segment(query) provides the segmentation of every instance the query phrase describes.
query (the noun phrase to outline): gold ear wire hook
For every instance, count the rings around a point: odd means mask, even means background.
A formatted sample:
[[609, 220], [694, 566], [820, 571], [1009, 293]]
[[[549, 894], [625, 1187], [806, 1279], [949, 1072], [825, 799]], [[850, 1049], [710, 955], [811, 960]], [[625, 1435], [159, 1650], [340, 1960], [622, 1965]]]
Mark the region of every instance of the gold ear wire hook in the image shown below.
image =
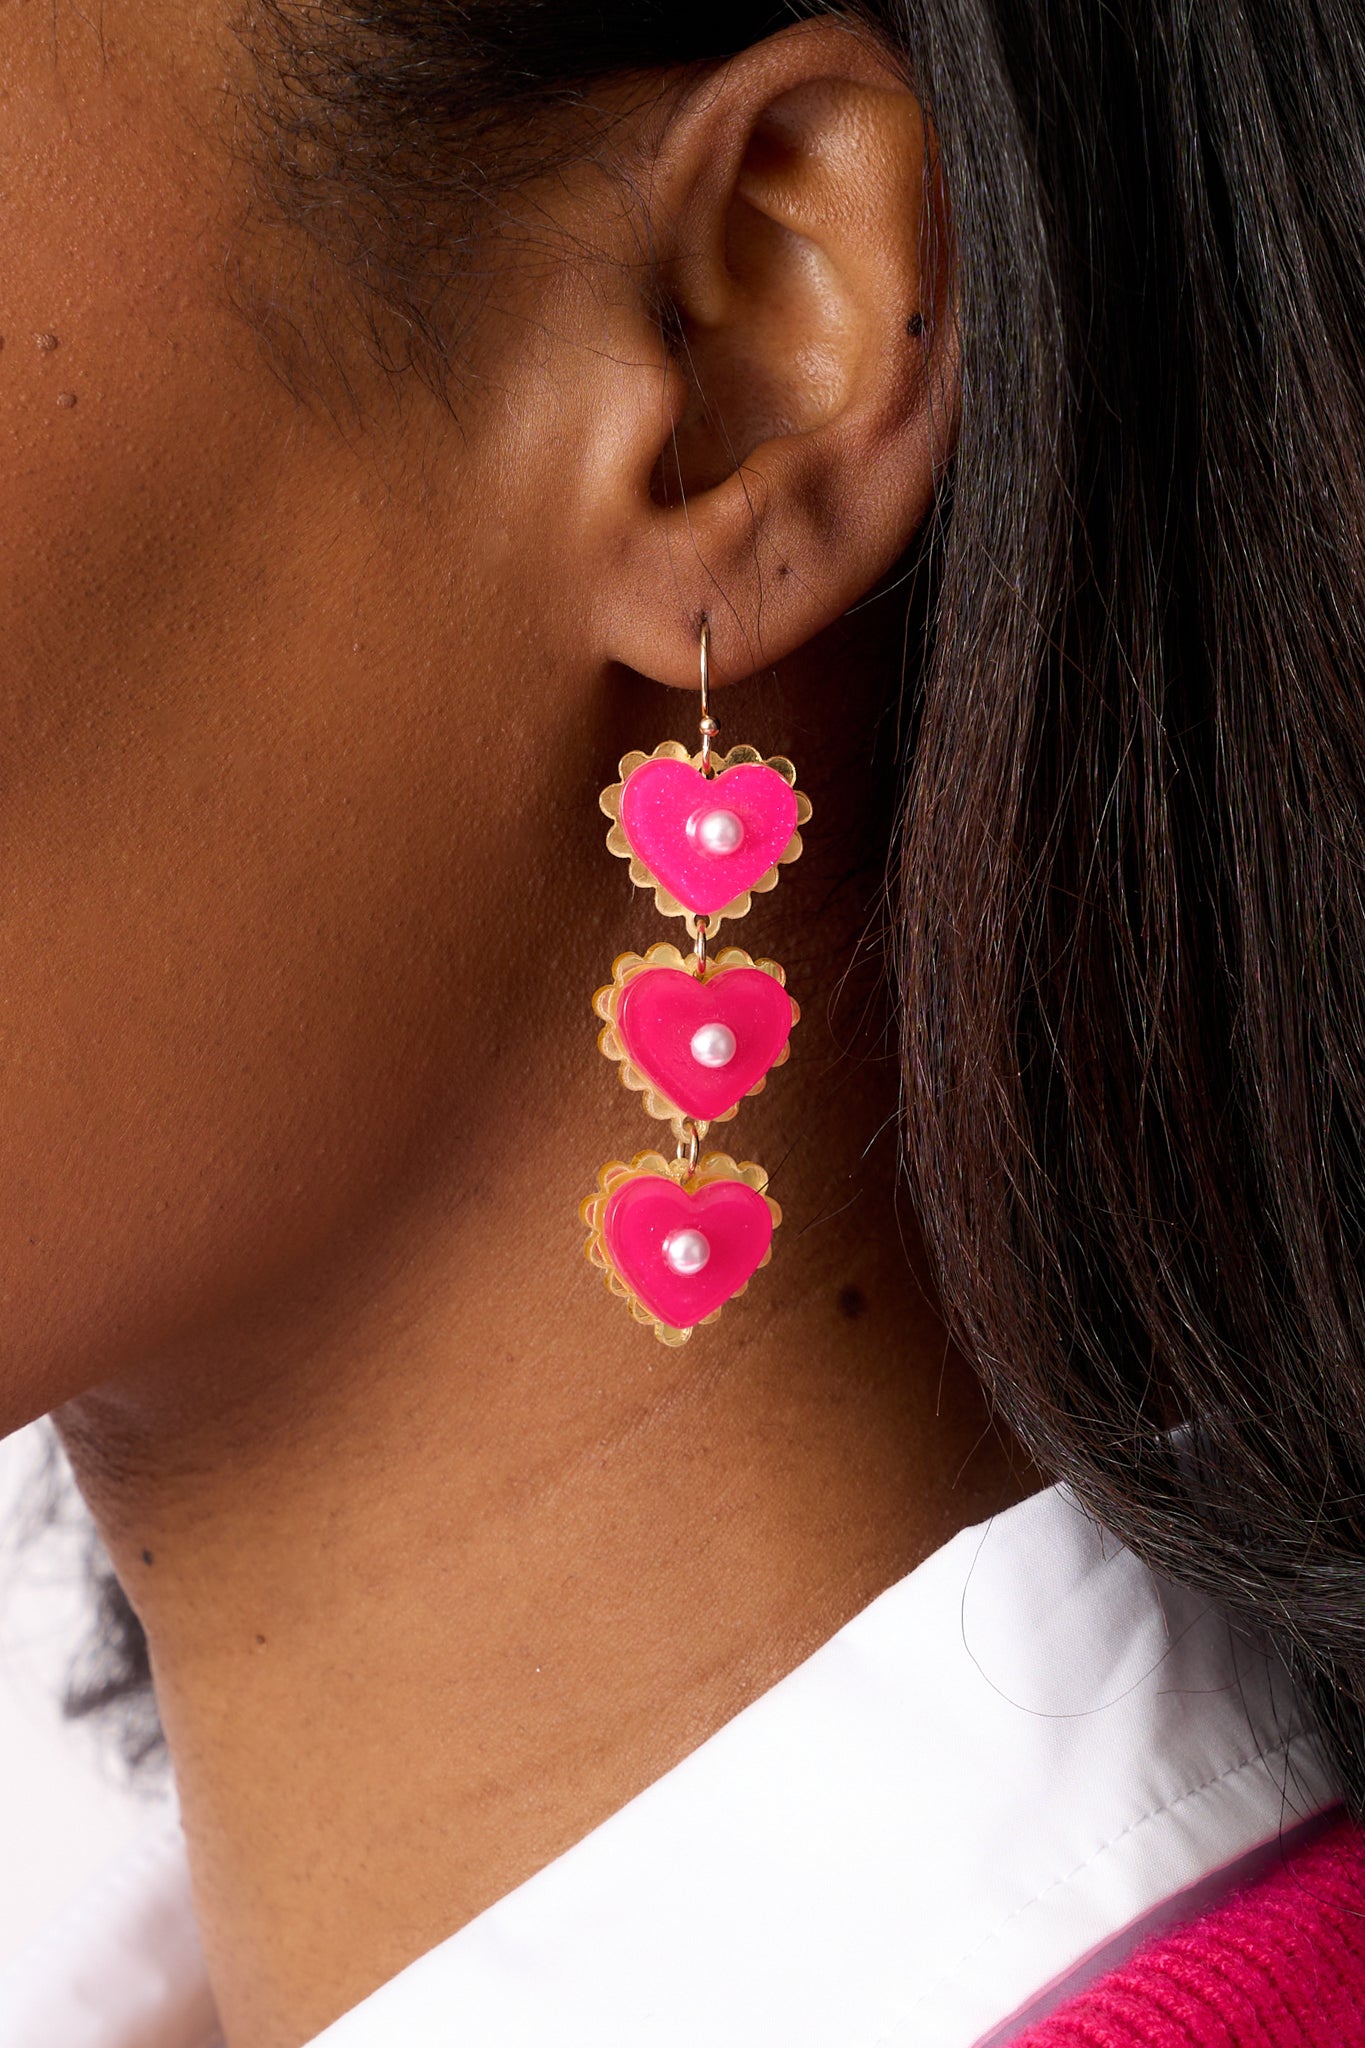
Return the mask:
[[711, 714], [710, 703], [710, 634], [709, 621], [702, 619], [699, 635], [699, 658], [702, 717], [699, 726], [702, 744], [700, 766], [702, 774], [710, 778], [715, 772], [711, 759], [711, 745], [719, 730], [718, 724]]

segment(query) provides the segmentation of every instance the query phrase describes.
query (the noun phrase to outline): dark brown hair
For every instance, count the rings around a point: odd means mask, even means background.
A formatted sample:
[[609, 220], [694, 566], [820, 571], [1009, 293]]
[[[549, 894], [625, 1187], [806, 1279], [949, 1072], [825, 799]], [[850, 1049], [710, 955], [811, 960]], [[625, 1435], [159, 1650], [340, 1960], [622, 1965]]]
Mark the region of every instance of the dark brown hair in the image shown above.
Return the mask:
[[[862, 0], [845, 9], [895, 52], [934, 118], [950, 198], [962, 373], [961, 439], [931, 537], [936, 595], [911, 680], [916, 714], [896, 853], [909, 1177], [952, 1325], [1029, 1447], [1146, 1558], [1279, 1637], [1316, 1704], [1357, 1812], [1365, 1812], [1365, 1160], [1365, 896], [1362, 535], [1365, 488], [1365, 17], [1343, 0]], [[809, 8], [645, 0], [268, 0], [253, 32], [269, 193], [425, 346], [448, 348], [449, 287], [420, 224], [457, 256], [510, 185], [591, 123], [597, 82], [716, 62]]]

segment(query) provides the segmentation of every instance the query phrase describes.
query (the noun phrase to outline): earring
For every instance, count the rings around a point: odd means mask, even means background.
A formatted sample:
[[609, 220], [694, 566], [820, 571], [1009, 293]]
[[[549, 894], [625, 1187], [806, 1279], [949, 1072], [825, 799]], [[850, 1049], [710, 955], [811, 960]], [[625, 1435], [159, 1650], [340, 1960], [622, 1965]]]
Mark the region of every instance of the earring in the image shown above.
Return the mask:
[[713, 760], [718, 727], [710, 706], [709, 624], [700, 628], [701, 747], [694, 756], [675, 740], [621, 758], [618, 779], [598, 799], [611, 824], [606, 846], [629, 863], [632, 882], [653, 892], [661, 915], [682, 917], [692, 951], [663, 943], [615, 959], [612, 980], [592, 1000], [602, 1026], [597, 1043], [650, 1116], [673, 1126], [676, 1157], [650, 1150], [601, 1167], [596, 1190], [579, 1207], [588, 1231], [586, 1254], [636, 1317], [667, 1345], [680, 1345], [739, 1293], [768, 1258], [780, 1213], [762, 1166], [700, 1147], [711, 1125], [732, 1119], [742, 1099], [763, 1089], [768, 1073], [787, 1059], [789, 1035], [799, 1015], [779, 965], [730, 946], [712, 954], [711, 941], [722, 920], [740, 918], [803, 848], [799, 828], [812, 814], [790, 761], [740, 746]]

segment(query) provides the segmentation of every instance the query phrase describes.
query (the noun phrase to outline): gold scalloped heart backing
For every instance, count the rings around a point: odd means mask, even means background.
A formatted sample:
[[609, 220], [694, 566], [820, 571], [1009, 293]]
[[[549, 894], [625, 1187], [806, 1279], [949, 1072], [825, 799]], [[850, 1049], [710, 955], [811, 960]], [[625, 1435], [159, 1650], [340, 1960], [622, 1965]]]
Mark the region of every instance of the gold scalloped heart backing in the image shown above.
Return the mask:
[[[598, 806], [612, 822], [606, 841], [609, 852], [628, 861], [631, 881], [642, 889], [652, 888], [660, 915], [682, 917], [693, 940], [697, 935], [697, 915], [685, 909], [645, 865], [630, 844], [620, 823], [619, 810], [622, 788], [627, 777], [647, 760], [661, 758], [680, 760], [700, 770], [702, 753], [691, 754], [679, 741], [663, 741], [649, 754], [635, 749], [623, 756], [618, 765], [618, 781], [602, 790]], [[760, 763], [775, 771], [794, 789], [798, 826], [780, 859], [734, 901], [707, 915], [707, 933], [712, 934], [723, 918], [737, 919], [749, 913], [753, 895], [770, 891], [777, 883], [780, 868], [798, 859], [804, 847], [799, 827], [808, 823], [813, 811], [809, 799], [795, 787], [796, 769], [785, 756], [763, 757], [751, 746], [739, 745], [712, 759], [716, 774], [732, 766]]]
[[[680, 1330], [663, 1323], [638, 1299], [611, 1263], [603, 1233], [606, 1204], [617, 1188], [628, 1180], [653, 1176], [671, 1179], [691, 1194], [710, 1182], [723, 1180], [743, 1182], [763, 1196], [772, 1215], [774, 1233], [782, 1221], [780, 1205], [768, 1194], [767, 1171], [754, 1162], [736, 1162], [730, 1155], [719, 1152], [705, 1154], [691, 1173], [683, 1160], [670, 1161], [655, 1150], [638, 1154], [629, 1163], [617, 1160], [607, 1162], [599, 1169], [597, 1189], [580, 1203], [580, 1215], [588, 1231], [584, 1256], [603, 1273], [608, 1291], [627, 1302], [634, 1319], [653, 1329], [656, 1339], [671, 1349], [686, 1343], [695, 1329], [714, 1323], [726, 1307], [746, 1291], [748, 1281], [699, 1323]], [[761, 1271], [771, 1258], [772, 1240], [754, 1272]]]
[[[652, 944], [643, 955], [630, 951], [617, 956], [613, 963], [613, 981], [594, 992], [593, 1009], [605, 1022], [596, 1042], [605, 1057], [618, 1063], [619, 1079], [627, 1089], [640, 1093], [647, 1115], [670, 1124], [679, 1139], [690, 1120], [632, 1063], [619, 1036], [617, 1012], [622, 993], [633, 975], [657, 967], [680, 969], [696, 977], [699, 961], [696, 952], [685, 955], [669, 942]], [[707, 959], [708, 976], [726, 967], [752, 967], [768, 974], [785, 988], [785, 972], [777, 962], [763, 958], [755, 959], [739, 947], [727, 947]], [[740, 1101], [744, 1102], [762, 1092], [768, 1076], [789, 1059], [790, 1039], [770, 1069]], [[728, 1122], [738, 1113], [738, 1103], [719, 1117], [697, 1123], [698, 1134], [703, 1137], [710, 1124]], [[800, 1018], [800, 1008], [791, 997], [793, 1029]]]

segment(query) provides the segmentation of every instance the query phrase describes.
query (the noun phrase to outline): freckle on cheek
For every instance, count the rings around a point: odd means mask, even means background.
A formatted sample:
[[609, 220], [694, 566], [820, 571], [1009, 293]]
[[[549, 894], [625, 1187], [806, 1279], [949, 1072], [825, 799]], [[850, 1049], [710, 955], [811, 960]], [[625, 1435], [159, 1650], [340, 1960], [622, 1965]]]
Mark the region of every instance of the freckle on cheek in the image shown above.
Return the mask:
[[77, 395], [69, 392], [64, 392], [58, 395], [57, 406], [68, 409], [77, 406]]

